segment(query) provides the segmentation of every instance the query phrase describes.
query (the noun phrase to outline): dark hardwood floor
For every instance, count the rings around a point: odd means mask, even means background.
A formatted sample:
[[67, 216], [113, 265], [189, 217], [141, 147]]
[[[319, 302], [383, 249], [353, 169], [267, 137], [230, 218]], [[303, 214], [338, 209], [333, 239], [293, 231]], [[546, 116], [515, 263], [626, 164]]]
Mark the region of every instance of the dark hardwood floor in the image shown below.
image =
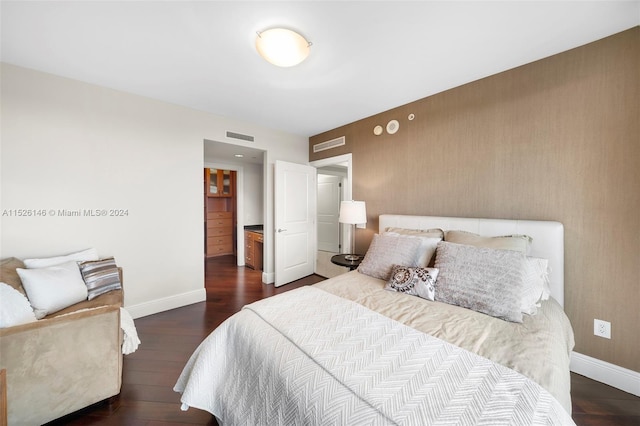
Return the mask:
[[[324, 279], [314, 275], [278, 288], [261, 283], [261, 272], [235, 266], [235, 257], [225, 256], [211, 259], [206, 262], [206, 279], [207, 301], [134, 320], [142, 343], [136, 352], [124, 357], [122, 390], [120, 396], [109, 402], [102, 402], [51, 423], [49, 425], [142, 425], [146, 426], [189, 425], [217, 425], [212, 416], [205, 412], [192, 408], [185, 412], [180, 410], [179, 394], [172, 390], [178, 376], [191, 354], [202, 340], [216, 327], [245, 304], [305, 285], [316, 283]], [[640, 398], [572, 373], [573, 418], [578, 426], [625, 425], [640, 426]]]

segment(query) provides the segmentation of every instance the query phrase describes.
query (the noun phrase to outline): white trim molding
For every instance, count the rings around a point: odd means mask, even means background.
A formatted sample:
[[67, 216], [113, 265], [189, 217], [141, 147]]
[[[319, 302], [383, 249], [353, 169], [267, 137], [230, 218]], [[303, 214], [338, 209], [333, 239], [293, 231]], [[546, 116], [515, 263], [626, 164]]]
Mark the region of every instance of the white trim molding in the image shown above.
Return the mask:
[[594, 358], [572, 351], [570, 365], [570, 370], [573, 372], [608, 385], [640, 397], [640, 373]]
[[266, 284], [273, 284], [275, 281], [275, 273], [271, 273], [263, 272], [262, 275], [262, 282]]
[[135, 319], [177, 308], [197, 303], [206, 301], [206, 291], [203, 287], [202, 289], [154, 300], [136, 305], [129, 306], [125, 306], [126, 309], [131, 315]]

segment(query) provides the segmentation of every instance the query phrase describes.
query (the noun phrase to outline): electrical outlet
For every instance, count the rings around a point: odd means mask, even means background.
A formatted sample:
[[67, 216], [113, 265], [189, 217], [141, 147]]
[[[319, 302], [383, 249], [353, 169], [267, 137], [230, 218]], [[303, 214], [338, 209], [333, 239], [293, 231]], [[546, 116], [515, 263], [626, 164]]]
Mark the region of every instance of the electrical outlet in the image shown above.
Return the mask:
[[605, 338], [610, 339], [611, 339], [611, 323], [609, 322], [597, 319], [594, 319], [594, 335]]

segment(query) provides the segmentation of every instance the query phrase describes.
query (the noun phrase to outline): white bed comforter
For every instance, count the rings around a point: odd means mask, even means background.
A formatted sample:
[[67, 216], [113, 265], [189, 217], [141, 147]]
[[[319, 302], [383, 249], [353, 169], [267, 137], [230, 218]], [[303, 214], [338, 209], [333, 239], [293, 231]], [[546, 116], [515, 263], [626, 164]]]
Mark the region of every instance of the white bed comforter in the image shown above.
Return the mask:
[[185, 367], [173, 390], [182, 393], [183, 410], [192, 407], [209, 411], [226, 425], [357, 425], [391, 424], [414, 425], [467, 424], [479, 425], [574, 424], [569, 415], [549, 393], [536, 383], [513, 370], [404, 325], [355, 303], [313, 287], [303, 287], [249, 305], [223, 323], [198, 347]]
[[568, 318], [558, 303], [552, 299], [543, 301], [536, 316], [526, 315], [522, 324], [510, 322], [457, 306], [384, 290], [386, 282], [353, 271], [313, 285], [318, 288], [338, 296], [358, 303], [372, 310], [415, 329], [468, 350], [518, 372], [535, 381], [552, 394], [561, 404], [567, 412], [571, 414], [572, 405], [570, 393], [570, 355], [574, 345], [574, 334]]

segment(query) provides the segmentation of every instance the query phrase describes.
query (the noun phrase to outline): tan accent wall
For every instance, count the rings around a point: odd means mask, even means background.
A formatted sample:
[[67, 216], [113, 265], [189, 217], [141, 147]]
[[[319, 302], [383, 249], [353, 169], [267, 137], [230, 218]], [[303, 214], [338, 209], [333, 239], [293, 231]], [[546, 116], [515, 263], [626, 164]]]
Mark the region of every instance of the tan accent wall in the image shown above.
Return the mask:
[[[640, 372], [640, 169], [640, 29], [636, 27], [605, 39], [405, 105], [310, 138], [310, 161], [351, 152], [353, 156], [353, 199], [367, 201], [368, 228], [357, 233], [357, 252], [365, 251], [378, 227], [377, 215], [385, 213], [544, 220], [557, 220], [565, 225], [565, 308], [576, 333], [576, 352]], [[345, 135], [346, 146], [314, 154], [311, 148], [313, 144]], [[593, 318], [612, 322], [612, 340], [607, 340], [593, 335]], [[375, 125], [385, 126], [392, 119], [398, 120], [401, 126], [396, 134], [373, 135]], [[411, 113], [416, 115], [412, 122], [407, 118]]]

